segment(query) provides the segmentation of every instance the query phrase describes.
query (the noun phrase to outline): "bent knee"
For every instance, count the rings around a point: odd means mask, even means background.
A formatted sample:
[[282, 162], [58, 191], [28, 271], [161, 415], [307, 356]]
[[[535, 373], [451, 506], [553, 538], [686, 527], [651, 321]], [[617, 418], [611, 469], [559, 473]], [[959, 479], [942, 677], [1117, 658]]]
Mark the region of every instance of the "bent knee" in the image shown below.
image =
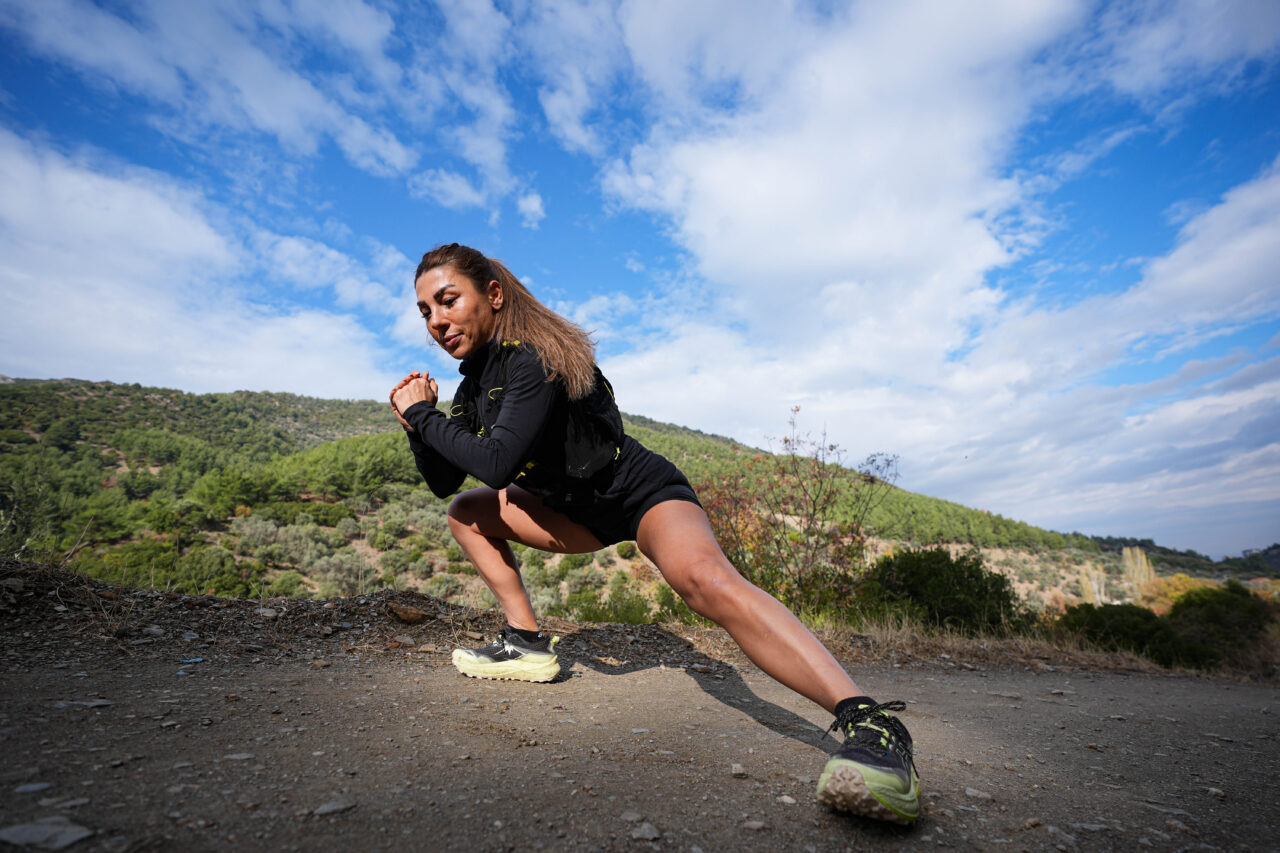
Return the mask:
[[696, 557], [668, 577], [668, 581], [675, 590], [696, 613], [719, 623], [727, 611], [736, 605], [747, 582], [728, 562], [715, 556]]
[[462, 492], [455, 496], [448, 507], [447, 516], [450, 529], [454, 531], [470, 529], [477, 529], [482, 520], [493, 516], [497, 510], [497, 493], [489, 488], [483, 487]]

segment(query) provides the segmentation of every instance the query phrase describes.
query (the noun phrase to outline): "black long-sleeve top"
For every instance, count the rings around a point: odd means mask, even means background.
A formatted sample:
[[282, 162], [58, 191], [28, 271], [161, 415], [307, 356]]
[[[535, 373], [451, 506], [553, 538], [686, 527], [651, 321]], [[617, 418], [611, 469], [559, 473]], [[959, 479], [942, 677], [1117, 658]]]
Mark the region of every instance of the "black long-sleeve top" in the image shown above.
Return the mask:
[[530, 346], [512, 343], [502, 344], [495, 340], [459, 365], [464, 378], [455, 395], [449, 416], [428, 403], [415, 403], [401, 414], [412, 427], [407, 433], [418, 469], [435, 495], [446, 498], [458, 489], [468, 473], [498, 490], [518, 480], [520, 485], [536, 493], [552, 492], [558, 479], [554, 473], [563, 470], [563, 425], [568, 397], [560, 381], [549, 381], [541, 360]]

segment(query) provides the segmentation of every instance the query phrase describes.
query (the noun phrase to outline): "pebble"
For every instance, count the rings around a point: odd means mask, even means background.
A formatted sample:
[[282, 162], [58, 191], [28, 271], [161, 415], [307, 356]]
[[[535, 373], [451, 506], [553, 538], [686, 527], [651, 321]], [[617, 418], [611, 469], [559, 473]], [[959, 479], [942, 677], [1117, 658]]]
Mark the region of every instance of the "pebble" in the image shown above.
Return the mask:
[[1026, 829], [1031, 829], [1041, 825], [1042, 821], [1037, 817], [1033, 817], [1026, 820], [1022, 826]]
[[1215, 787], [1211, 787], [1207, 789], [1209, 795], [1219, 798], [1225, 798], [1225, 792], [1221, 789]]
[[756, 820], [748, 820], [741, 824], [742, 829], [753, 831], [759, 831], [766, 828], [766, 824], [762, 821]]
[[620, 816], [621, 820], [630, 823], [635, 823], [641, 820], [642, 816], [640, 813], [633, 810], [626, 810]]
[[254, 756], [250, 753], [234, 753], [222, 756], [225, 760], [240, 761], [251, 760]]
[[743, 766], [737, 763], [733, 763], [731, 766], [731, 775], [736, 778], [746, 778], [748, 775]]
[[21, 578], [13, 577], [0, 579], [0, 587], [13, 594], [17, 594], [22, 592], [24, 587], [24, 583]]
[[650, 730], [643, 728], [633, 728], [632, 731], [633, 734], [641, 734], [648, 733]]
[[43, 782], [41, 783], [29, 783], [21, 785], [14, 789], [14, 793], [18, 794], [33, 793], [43, 791], [53, 787], [52, 783]]
[[630, 837], [634, 839], [654, 841], [660, 838], [661, 834], [657, 828], [650, 822], [643, 822], [631, 832]]
[[199, 640], [200, 636], [197, 632], [193, 631], [187, 631], [182, 634], [182, 639], [190, 641]]
[[406, 646], [411, 646], [415, 644], [413, 638], [406, 635], [398, 635], [394, 637], [394, 641]]
[[278, 615], [276, 610], [264, 607], [262, 608], [258, 608], [255, 612], [258, 616], [268, 620], [275, 619]]
[[427, 643], [418, 647], [416, 651], [427, 653], [436, 653], [440, 651], [439, 647], [435, 644], [431, 643]]
[[965, 790], [966, 797], [967, 796], [974, 799], [985, 800], [992, 800], [993, 798], [991, 794], [968, 786]]
[[40, 819], [32, 823], [13, 825], [0, 829], [0, 840], [21, 847], [36, 847], [46, 850], [62, 850], [94, 834], [92, 830], [70, 822], [64, 817], [58, 816]]
[[321, 816], [340, 813], [347, 811], [355, 807], [356, 803], [344, 800], [335, 800], [324, 804], [313, 810], [312, 815]]

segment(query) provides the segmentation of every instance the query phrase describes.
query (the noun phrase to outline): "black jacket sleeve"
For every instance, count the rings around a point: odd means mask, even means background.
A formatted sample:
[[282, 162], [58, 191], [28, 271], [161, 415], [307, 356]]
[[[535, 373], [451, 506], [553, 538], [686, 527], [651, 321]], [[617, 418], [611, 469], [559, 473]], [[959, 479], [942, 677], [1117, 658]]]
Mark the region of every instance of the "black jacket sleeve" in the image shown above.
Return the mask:
[[[484, 436], [473, 435], [460, 418], [449, 418], [432, 406], [418, 402], [402, 413], [427, 448], [457, 470], [474, 476], [494, 489], [503, 488], [511, 483], [529, 457], [557, 400], [559, 383], [547, 381], [544, 368], [535, 353], [525, 350], [512, 357], [508, 365], [500, 412], [491, 430]], [[428, 476], [433, 492], [439, 492]], [[423, 456], [417, 456], [421, 471]]]
[[450, 463], [446, 459], [423, 442], [415, 430], [405, 430], [419, 471], [432, 491], [437, 497], [444, 498], [453, 494], [461, 486], [466, 473]]

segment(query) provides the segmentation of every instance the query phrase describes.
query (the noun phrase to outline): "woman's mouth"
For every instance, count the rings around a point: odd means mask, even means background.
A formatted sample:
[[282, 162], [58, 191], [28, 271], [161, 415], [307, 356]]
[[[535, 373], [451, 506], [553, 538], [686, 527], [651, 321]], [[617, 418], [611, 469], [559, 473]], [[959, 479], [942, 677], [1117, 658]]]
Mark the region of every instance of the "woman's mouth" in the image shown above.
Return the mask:
[[442, 344], [445, 349], [450, 350], [454, 349], [462, 339], [462, 335], [460, 333], [446, 334], [442, 339]]

